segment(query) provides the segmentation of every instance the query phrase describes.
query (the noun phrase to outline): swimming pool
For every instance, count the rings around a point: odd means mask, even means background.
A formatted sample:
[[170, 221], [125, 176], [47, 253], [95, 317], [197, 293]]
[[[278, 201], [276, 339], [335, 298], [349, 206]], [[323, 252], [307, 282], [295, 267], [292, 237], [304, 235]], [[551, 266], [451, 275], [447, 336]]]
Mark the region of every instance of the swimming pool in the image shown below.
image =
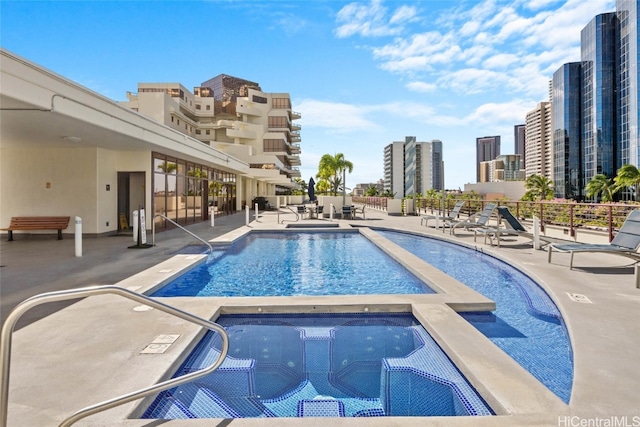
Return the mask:
[[491, 313], [460, 313], [464, 318], [531, 373], [566, 403], [570, 400], [573, 378], [573, 357], [569, 336], [558, 309], [551, 299], [538, 284], [518, 270], [491, 256], [451, 243], [400, 232], [378, 230], [379, 234], [496, 302], [496, 310]]
[[358, 232], [304, 232], [286, 233], [260, 232], [250, 234], [227, 248], [214, 251], [209, 262], [193, 269], [155, 292], [152, 296], [272, 296], [317, 295], [400, 294], [426, 294], [435, 292]]
[[[255, 296], [278, 295], [300, 295], [301, 288], [308, 292], [317, 277], [321, 277], [313, 295], [368, 293], [423, 293], [424, 283], [405, 289], [402, 282], [378, 287], [364, 287], [357, 284], [375, 282], [377, 272], [398, 269], [407, 273], [401, 266], [386, 256], [375, 258], [360, 255], [373, 244], [357, 233], [271, 233], [252, 233], [228, 250], [214, 253], [214, 262], [197, 268], [156, 292], [152, 296], [203, 295], [250, 295]], [[377, 233], [496, 302], [497, 310], [490, 313], [460, 313], [464, 318], [532, 374], [543, 384], [565, 402], [570, 400], [573, 380], [573, 358], [568, 334], [559, 311], [547, 294], [530, 278], [514, 268], [486, 254], [448, 242], [401, 232], [377, 230]], [[349, 261], [363, 258], [365, 262], [364, 267], [351, 275], [348, 271]], [[308, 279], [300, 279], [305, 286], [290, 282], [296, 271]], [[261, 276], [255, 279], [251, 273], [254, 265], [260, 266]], [[337, 271], [336, 266], [347, 269], [333, 279], [330, 274]], [[372, 253], [379, 257], [381, 251], [374, 247]], [[409, 279], [416, 280], [415, 276], [408, 274]], [[326, 268], [328, 275], [319, 272]], [[332, 247], [325, 245], [333, 241]], [[293, 262], [286, 262], [289, 256]]]
[[[469, 384], [431, 337], [411, 314], [331, 314], [223, 315], [216, 321], [228, 331], [230, 341], [229, 354], [218, 370], [199, 380], [161, 393], [141, 418], [164, 419], [197, 418], [294, 417], [447, 416], [492, 415], [492, 411]], [[219, 353], [219, 336], [212, 332], [207, 334], [174, 375], [178, 376], [206, 367]]]

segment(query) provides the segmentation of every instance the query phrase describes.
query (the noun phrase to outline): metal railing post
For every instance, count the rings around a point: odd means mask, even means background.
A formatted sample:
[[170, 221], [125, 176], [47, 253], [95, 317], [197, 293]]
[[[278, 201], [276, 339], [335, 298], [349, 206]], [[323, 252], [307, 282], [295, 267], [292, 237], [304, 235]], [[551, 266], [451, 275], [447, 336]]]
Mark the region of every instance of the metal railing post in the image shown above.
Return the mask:
[[207, 368], [175, 378], [87, 407], [76, 412], [61, 422], [60, 427], [67, 427], [86, 417], [103, 411], [177, 386], [211, 373], [221, 365], [228, 352], [229, 341], [227, 333], [222, 326], [148, 297], [118, 286], [109, 285], [50, 292], [34, 296], [22, 302], [11, 311], [4, 322], [0, 335], [0, 426], [6, 426], [8, 415], [9, 387], [12, 335], [17, 322], [25, 312], [36, 306], [50, 302], [54, 302], [105, 294], [115, 294], [130, 299], [191, 322], [220, 334], [222, 341], [220, 354], [217, 360]]
[[155, 247], [155, 217], [161, 217], [170, 222], [180, 229], [184, 230], [188, 234], [207, 245], [211, 253], [214, 250], [211, 244], [205, 240], [196, 235], [169, 218], [162, 214], [157, 213], [154, 217], [152, 223], [152, 243]]

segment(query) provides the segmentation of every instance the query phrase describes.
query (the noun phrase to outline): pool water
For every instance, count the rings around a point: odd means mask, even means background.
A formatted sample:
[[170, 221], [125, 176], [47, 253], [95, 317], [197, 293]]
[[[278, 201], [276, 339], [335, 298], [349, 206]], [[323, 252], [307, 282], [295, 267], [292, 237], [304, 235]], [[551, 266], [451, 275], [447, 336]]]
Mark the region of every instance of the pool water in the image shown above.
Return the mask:
[[[195, 269], [156, 292], [153, 296], [221, 296], [314, 295], [410, 293], [430, 293], [434, 292], [358, 233], [321, 232], [317, 233], [258, 233], [250, 235], [225, 251], [217, 251], [212, 257], [214, 261]], [[570, 401], [573, 379], [573, 356], [568, 334], [559, 311], [549, 296], [530, 278], [515, 268], [486, 254], [451, 243], [401, 232], [377, 230], [381, 236], [393, 242], [473, 289], [496, 302], [497, 309], [490, 313], [461, 313], [462, 316], [566, 403]]]
[[209, 262], [192, 270], [155, 292], [152, 296], [282, 296], [305, 295], [404, 294], [424, 294], [435, 292], [358, 232], [323, 232], [275, 233], [261, 232], [251, 234], [225, 249], [214, 251]]
[[385, 231], [377, 231], [385, 238], [395, 243], [473, 289], [496, 302], [496, 310], [491, 313], [460, 313], [463, 317], [532, 374], [567, 404], [571, 395], [573, 376], [573, 358], [569, 336], [558, 309], [549, 296], [528, 276], [501, 261], [490, 256], [458, 245], [401, 232]]
[[[492, 411], [478, 395], [422, 326], [409, 314], [312, 314], [223, 315], [216, 321], [228, 331], [230, 344], [228, 356], [218, 370], [198, 380], [161, 393], [141, 418], [164, 419], [197, 418], [291, 417], [434, 416], [492, 415]], [[177, 371], [176, 376], [204, 368], [219, 356], [220, 340], [217, 334], [209, 332]]]

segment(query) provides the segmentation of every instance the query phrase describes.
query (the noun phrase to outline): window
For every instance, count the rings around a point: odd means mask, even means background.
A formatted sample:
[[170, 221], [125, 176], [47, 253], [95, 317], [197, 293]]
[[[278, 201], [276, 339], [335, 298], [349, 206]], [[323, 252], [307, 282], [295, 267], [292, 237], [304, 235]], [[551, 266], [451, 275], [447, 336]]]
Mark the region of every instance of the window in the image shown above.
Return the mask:
[[268, 117], [268, 124], [269, 128], [288, 128], [288, 122], [286, 117], [282, 116], [272, 116]]
[[290, 99], [288, 98], [273, 98], [272, 103], [272, 107], [276, 109], [289, 109], [291, 108]]

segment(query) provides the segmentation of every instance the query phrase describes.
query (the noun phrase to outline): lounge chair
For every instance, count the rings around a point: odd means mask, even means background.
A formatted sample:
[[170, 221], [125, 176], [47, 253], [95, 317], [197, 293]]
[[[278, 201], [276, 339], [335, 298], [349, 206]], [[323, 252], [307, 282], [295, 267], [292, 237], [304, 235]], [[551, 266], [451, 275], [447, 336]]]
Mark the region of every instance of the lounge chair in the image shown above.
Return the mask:
[[[466, 201], [458, 201], [454, 207], [449, 214], [444, 216], [440, 218], [443, 222], [447, 222], [447, 221], [451, 222], [455, 222], [461, 209], [465, 202]], [[430, 219], [435, 219], [439, 216], [435, 215], [423, 215], [421, 218], [421, 226], [424, 221], [426, 228]], [[443, 229], [444, 232], [444, 226]]]
[[490, 218], [493, 214], [496, 207], [496, 203], [488, 203], [483, 210], [471, 216], [467, 220], [461, 221], [445, 221], [445, 226], [450, 226], [450, 234], [455, 234], [455, 229], [463, 228], [467, 230], [472, 230], [483, 229], [488, 227], [488, 222]]
[[[489, 236], [492, 246], [494, 237], [497, 241], [497, 246], [500, 247], [500, 236], [504, 235], [515, 236], [521, 236], [529, 239], [533, 242], [534, 238], [533, 233], [527, 230], [524, 226], [510, 211], [508, 207], [504, 206], [497, 207], [499, 218], [499, 222], [496, 228], [490, 227], [476, 231], [479, 233], [484, 234], [485, 239], [484, 244]], [[500, 228], [501, 223], [505, 223], [505, 228]]]
[[608, 244], [591, 244], [581, 243], [559, 244], [553, 243], [548, 246], [548, 261], [550, 264], [553, 251], [562, 252], [571, 254], [569, 268], [573, 269], [573, 257], [576, 252], [606, 253], [619, 255], [627, 257], [637, 262], [640, 262], [640, 255], [637, 251], [640, 246], [640, 210], [633, 210], [628, 216], [613, 240]]

